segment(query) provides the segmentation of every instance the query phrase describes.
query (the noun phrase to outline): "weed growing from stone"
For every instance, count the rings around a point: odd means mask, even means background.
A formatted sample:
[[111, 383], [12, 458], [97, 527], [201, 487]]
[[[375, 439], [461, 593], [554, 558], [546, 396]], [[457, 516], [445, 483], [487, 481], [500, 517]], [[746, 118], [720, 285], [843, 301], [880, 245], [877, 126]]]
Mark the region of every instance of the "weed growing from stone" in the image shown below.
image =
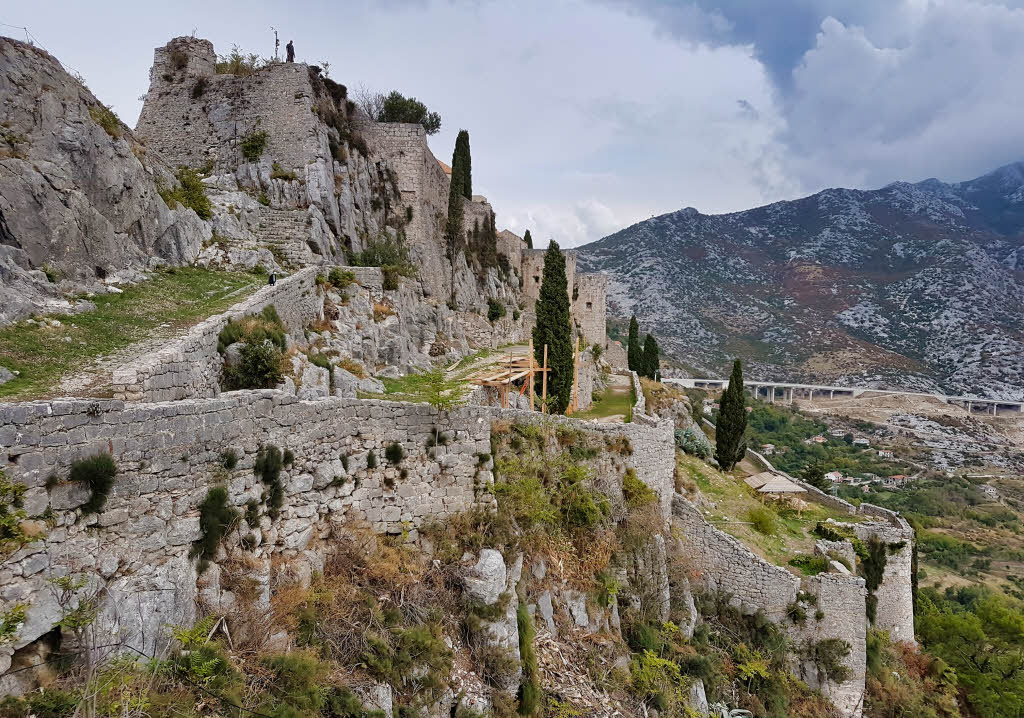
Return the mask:
[[69, 481], [84, 483], [90, 490], [90, 497], [81, 507], [83, 514], [98, 513], [102, 510], [112, 489], [117, 469], [116, 465], [111, 455], [102, 451], [90, 457], [72, 462], [69, 474]]

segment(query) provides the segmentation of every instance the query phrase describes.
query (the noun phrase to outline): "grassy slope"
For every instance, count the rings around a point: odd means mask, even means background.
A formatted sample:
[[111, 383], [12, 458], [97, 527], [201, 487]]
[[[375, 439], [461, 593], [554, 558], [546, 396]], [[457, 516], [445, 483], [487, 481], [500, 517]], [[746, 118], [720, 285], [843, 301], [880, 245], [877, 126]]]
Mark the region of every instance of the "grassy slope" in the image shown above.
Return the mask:
[[159, 331], [179, 331], [211, 315], [223, 311], [255, 290], [265, 280], [252, 274], [214, 271], [194, 268], [179, 268], [173, 271], [156, 273], [151, 280], [127, 287], [120, 293], [93, 297], [97, 309], [79, 315], [54, 317], [61, 325], [51, 327], [25, 321], [0, 329], [0, 364], [14, 371], [20, 371], [20, 376], [0, 387], [0, 397], [11, 399], [33, 399], [47, 396], [63, 378], [88, 366], [92, 361], [155, 335]]
[[[817, 522], [830, 518], [851, 523], [862, 520], [816, 504], [809, 504], [798, 517], [796, 509], [784, 508], [770, 500], [763, 506], [754, 491], [744, 483], [739, 471], [736, 476], [721, 473], [697, 458], [677, 452], [677, 469], [680, 475], [692, 481], [708, 501], [714, 502], [715, 506], [705, 517], [715, 527], [735, 537], [759, 555], [776, 564], [785, 566], [797, 553], [812, 554], [815, 539], [810, 533]], [[775, 528], [775, 535], [766, 535], [757, 531], [748, 521], [749, 511], [766, 508], [771, 512]]]

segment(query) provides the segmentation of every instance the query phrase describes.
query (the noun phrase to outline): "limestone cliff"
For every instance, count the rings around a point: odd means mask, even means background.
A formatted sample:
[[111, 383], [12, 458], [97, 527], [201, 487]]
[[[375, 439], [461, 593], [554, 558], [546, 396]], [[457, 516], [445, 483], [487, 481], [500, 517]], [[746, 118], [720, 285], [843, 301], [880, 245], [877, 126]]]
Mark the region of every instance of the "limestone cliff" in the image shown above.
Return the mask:
[[51, 280], [75, 287], [91, 284], [122, 271], [142, 269], [159, 260], [175, 264], [194, 261], [211, 230], [191, 210], [170, 210], [158, 194], [158, 185], [173, 186], [177, 181], [167, 165], [147, 149], [82, 83], [68, 74], [54, 57], [30, 45], [0, 37], [0, 149], [0, 324], [47, 306], [58, 294], [39, 270], [46, 269]]

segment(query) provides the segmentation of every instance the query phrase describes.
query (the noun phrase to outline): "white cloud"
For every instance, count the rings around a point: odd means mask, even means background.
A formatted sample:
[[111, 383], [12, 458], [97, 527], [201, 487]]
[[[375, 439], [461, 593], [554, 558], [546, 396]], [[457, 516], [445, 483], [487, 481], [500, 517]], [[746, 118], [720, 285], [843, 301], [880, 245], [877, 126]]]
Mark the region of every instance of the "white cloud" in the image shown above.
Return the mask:
[[[351, 87], [395, 88], [418, 97], [443, 115], [444, 128], [430, 143], [438, 157], [448, 162], [458, 129], [471, 130], [475, 190], [489, 196], [498, 212], [498, 224], [556, 238], [568, 246], [592, 240], [635, 221], [690, 205], [708, 213], [737, 210], [831, 186], [879, 186], [896, 179], [967, 179], [1024, 155], [1024, 126], [1019, 117], [1019, 78], [1024, 75], [1024, 13], [995, 0], [773, 0], [773, 13], [764, 13], [747, 0], [526, 0], [516, 3], [481, 0], [297, 1], [287, 14], [270, 5], [180, 1], [171, 7], [113, 0], [99, 7], [68, 1], [23, 6], [4, 21], [27, 26], [61, 59], [84, 74], [96, 94], [132, 124], [147, 86], [153, 47], [194, 30], [224, 53], [235, 43], [247, 50], [272, 53], [272, 25], [280, 29], [283, 42], [294, 38], [300, 60], [331, 62], [331, 77]], [[95, 38], [114, 38], [117, 43], [100, 49]]]
[[980, 2], [914, 2], [917, 12], [904, 28], [908, 40], [901, 46], [887, 47], [875, 42], [863, 29], [828, 17], [823, 23], [814, 48], [808, 51], [794, 74], [794, 93], [787, 108], [788, 130], [785, 139], [792, 151], [790, 167], [798, 179], [811, 189], [829, 185], [878, 186], [896, 179], [914, 180], [934, 176], [946, 179], [967, 179], [1024, 156], [1024, 124], [1020, 120], [1020, 79], [1024, 74], [1024, 11]]

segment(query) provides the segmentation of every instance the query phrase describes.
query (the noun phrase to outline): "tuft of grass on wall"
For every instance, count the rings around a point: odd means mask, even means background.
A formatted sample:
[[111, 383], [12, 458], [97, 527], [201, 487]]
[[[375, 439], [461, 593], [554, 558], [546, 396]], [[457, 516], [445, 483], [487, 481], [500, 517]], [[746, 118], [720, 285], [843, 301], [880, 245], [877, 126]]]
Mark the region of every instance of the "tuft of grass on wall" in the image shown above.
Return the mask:
[[74, 461], [71, 465], [69, 475], [69, 481], [83, 483], [90, 488], [90, 497], [81, 507], [83, 514], [98, 513], [102, 510], [113, 486], [117, 468], [113, 459], [108, 453], [100, 452], [86, 458]]

